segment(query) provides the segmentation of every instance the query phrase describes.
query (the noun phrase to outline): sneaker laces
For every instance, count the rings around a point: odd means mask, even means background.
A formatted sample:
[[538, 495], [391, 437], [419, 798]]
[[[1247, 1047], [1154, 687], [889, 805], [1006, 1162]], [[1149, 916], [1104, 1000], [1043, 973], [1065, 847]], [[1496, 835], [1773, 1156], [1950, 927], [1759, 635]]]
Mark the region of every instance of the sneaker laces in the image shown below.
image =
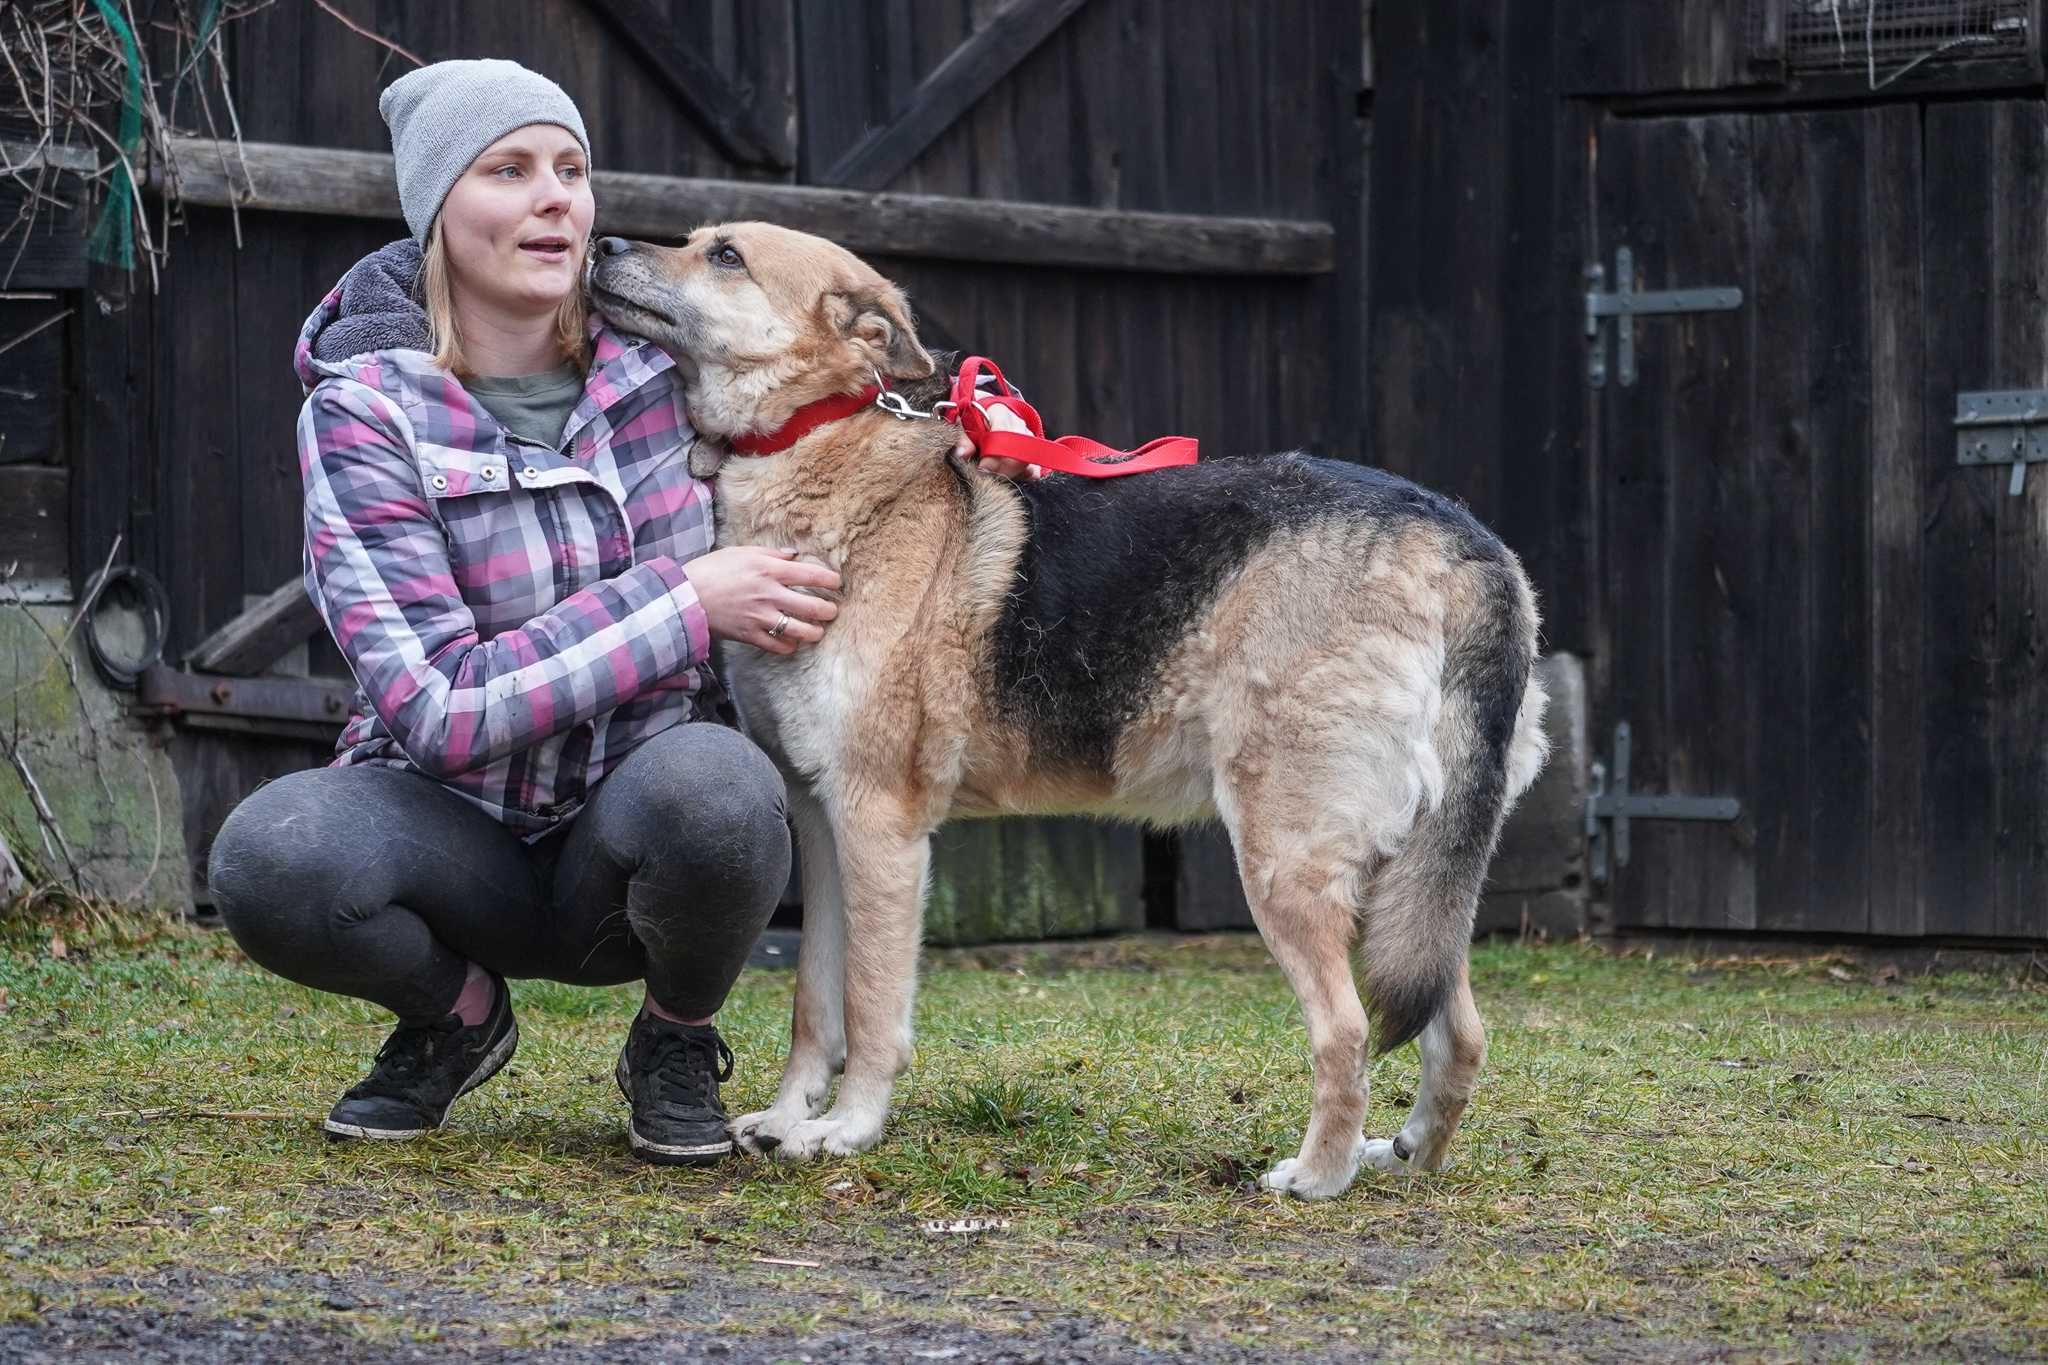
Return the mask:
[[656, 1036], [649, 1071], [661, 1085], [661, 1102], [668, 1103], [679, 1101], [692, 1107], [704, 1107], [711, 1093], [705, 1077], [713, 1075], [720, 1084], [730, 1080], [734, 1070], [734, 1055], [714, 1028], [707, 1033], [665, 1030]]
[[374, 1071], [392, 1080], [404, 1081], [428, 1071], [444, 1043], [465, 1027], [458, 1016], [451, 1014], [439, 1020], [423, 1024], [402, 1024], [389, 1036], [376, 1054]]

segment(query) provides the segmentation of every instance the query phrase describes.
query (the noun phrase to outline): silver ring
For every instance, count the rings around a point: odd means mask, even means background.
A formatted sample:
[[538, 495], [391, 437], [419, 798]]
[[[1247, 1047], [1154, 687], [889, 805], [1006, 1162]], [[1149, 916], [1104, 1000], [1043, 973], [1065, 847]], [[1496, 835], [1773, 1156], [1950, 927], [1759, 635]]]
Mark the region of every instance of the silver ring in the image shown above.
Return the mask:
[[786, 613], [779, 613], [776, 621], [767, 631], [768, 638], [780, 638], [792, 620]]

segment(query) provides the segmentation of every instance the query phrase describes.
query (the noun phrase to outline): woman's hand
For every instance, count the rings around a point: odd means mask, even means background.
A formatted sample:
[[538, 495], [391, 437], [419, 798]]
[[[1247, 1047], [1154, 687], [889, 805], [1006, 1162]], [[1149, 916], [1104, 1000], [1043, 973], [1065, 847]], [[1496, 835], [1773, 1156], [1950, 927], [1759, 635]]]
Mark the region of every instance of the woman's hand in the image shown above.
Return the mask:
[[797, 561], [795, 550], [738, 545], [710, 552], [689, 561], [684, 570], [696, 591], [714, 637], [743, 642], [777, 655], [787, 655], [822, 638], [825, 626], [839, 614], [836, 603], [795, 590], [802, 587], [836, 593], [841, 588], [841, 577], [828, 567]]
[[[1003, 457], [979, 457], [977, 463], [982, 472], [998, 475], [1014, 481], [1034, 481], [1045, 477], [1047, 471], [1038, 465]], [[998, 406], [991, 411], [990, 418], [991, 424], [1002, 430], [1030, 434], [1024, 422], [1006, 409]], [[970, 436], [963, 431], [954, 448], [954, 457], [964, 462], [976, 458], [976, 449]]]

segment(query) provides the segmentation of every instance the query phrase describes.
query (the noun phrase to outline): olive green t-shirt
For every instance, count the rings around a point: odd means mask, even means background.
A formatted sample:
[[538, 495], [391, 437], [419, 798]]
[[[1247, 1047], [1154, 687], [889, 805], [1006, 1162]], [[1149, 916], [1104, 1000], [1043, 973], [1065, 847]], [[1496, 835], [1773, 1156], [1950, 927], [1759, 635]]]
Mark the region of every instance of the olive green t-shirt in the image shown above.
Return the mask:
[[467, 391], [513, 435], [557, 449], [567, 421], [582, 396], [585, 380], [581, 371], [566, 362], [551, 370], [527, 376], [477, 376], [464, 383]]

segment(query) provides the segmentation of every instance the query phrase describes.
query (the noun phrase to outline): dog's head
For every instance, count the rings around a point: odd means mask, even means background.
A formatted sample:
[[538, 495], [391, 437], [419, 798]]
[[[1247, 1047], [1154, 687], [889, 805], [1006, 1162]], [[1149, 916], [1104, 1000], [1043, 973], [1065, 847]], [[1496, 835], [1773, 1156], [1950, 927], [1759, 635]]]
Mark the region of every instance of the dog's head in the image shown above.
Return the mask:
[[591, 299], [616, 325], [661, 345], [682, 369], [693, 424], [716, 438], [772, 430], [804, 404], [835, 394], [860, 392], [877, 372], [895, 381], [931, 376], [937, 367], [918, 339], [909, 307], [901, 291], [849, 251], [818, 237], [756, 221], [700, 227], [678, 248], [605, 238], [598, 245], [591, 277]]

